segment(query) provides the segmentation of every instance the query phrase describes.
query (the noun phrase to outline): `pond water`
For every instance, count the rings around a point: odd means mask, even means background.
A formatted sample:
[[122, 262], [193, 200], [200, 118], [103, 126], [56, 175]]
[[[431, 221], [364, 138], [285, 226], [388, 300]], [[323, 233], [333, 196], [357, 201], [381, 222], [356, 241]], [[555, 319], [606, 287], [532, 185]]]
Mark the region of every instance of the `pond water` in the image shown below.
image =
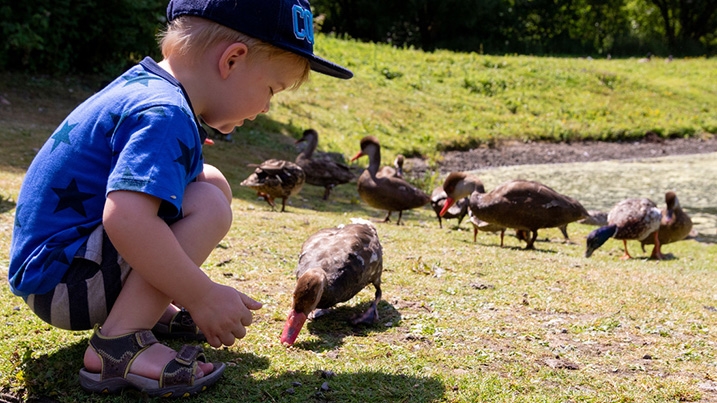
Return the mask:
[[525, 179], [538, 181], [547, 185], [559, 192], [575, 198], [580, 201], [587, 210], [609, 211], [615, 203], [626, 198], [637, 197], [646, 197], [654, 201], [661, 209], [665, 207], [664, 194], [670, 190], [676, 192], [682, 208], [691, 216], [699, 241], [717, 243], [717, 152], [707, 154], [685, 155], [645, 159], [540, 165], [525, 165], [483, 169], [474, 172], [481, 178], [487, 191], [500, 184], [511, 179]]

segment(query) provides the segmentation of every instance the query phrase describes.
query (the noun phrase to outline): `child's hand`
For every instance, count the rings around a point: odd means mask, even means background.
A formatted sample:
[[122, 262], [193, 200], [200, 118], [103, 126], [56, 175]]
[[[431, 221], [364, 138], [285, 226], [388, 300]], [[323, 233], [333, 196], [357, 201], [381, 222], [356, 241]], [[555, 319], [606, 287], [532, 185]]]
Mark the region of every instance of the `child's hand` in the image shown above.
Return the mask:
[[246, 334], [246, 327], [252, 323], [252, 315], [251, 310], [257, 310], [263, 307], [261, 303], [230, 287], [215, 283], [201, 301], [197, 301], [187, 308], [197, 326], [201, 329], [210, 345], [218, 349], [221, 345], [232, 346], [236, 339], [243, 338]]

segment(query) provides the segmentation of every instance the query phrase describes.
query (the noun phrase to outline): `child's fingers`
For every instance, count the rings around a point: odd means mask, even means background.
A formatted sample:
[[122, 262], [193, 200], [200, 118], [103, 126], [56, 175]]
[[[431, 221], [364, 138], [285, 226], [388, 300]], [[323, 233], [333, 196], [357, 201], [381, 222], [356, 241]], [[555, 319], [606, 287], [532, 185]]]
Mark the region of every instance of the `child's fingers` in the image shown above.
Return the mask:
[[262, 308], [263, 304], [242, 293], [240, 293], [242, 300], [242, 301], [247, 308], [251, 310], [257, 310], [261, 308]]

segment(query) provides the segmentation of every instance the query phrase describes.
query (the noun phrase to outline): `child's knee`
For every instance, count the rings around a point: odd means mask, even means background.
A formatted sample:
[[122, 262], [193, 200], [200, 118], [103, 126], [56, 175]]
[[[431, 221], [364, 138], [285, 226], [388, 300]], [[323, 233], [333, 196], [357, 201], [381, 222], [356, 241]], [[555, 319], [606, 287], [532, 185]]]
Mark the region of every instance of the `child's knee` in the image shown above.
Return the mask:
[[197, 181], [210, 183], [220, 189], [229, 203], [231, 203], [232, 197], [232, 193], [231, 188], [227, 180], [220, 170], [213, 166], [205, 163], [203, 171], [197, 178]]
[[216, 229], [228, 231], [231, 226], [232, 220], [232, 212], [230, 202], [231, 199], [227, 200], [225, 191], [211, 183], [205, 182], [194, 182], [188, 186], [185, 195], [182, 208], [185, 218], [192, 216], [201, 216], [202, 221], [207, 225]]

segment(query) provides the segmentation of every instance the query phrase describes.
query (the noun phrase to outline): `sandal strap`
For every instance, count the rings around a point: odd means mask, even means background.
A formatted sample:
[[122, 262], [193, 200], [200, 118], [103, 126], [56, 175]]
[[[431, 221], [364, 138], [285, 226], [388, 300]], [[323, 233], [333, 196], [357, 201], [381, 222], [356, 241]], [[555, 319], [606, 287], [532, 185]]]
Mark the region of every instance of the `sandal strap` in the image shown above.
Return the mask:
[[195, 376], [197, 365], [197, 361], [206, 362], [206, 358], [204, 354], [202, 346], [192, 345], [184, 345], [177, 354], [174, 360], [170, 361], [164, 368], [159, 383], [161, 388], [177, 385], [193, 385], [195, 380]]
[[181, 332], [190, 332], [199, 333], [198, 328], [192, 318], [189, 312], [184, 309], [181, 309], [175, 313], [169, 323], [168, 328], [170, 333]]
[[159, 342], [150, 330], [144, 330], [119, 336], [107, 337], [100, 334], [99, 327], [95, 326], [95, 331], [89, 342], [90, 345], [101, 358], [102, 364], [101, 379], [103, 380], [118, 377], [125, 378], [129, 370], [131, 364], [140, 353], [150, 346]]

